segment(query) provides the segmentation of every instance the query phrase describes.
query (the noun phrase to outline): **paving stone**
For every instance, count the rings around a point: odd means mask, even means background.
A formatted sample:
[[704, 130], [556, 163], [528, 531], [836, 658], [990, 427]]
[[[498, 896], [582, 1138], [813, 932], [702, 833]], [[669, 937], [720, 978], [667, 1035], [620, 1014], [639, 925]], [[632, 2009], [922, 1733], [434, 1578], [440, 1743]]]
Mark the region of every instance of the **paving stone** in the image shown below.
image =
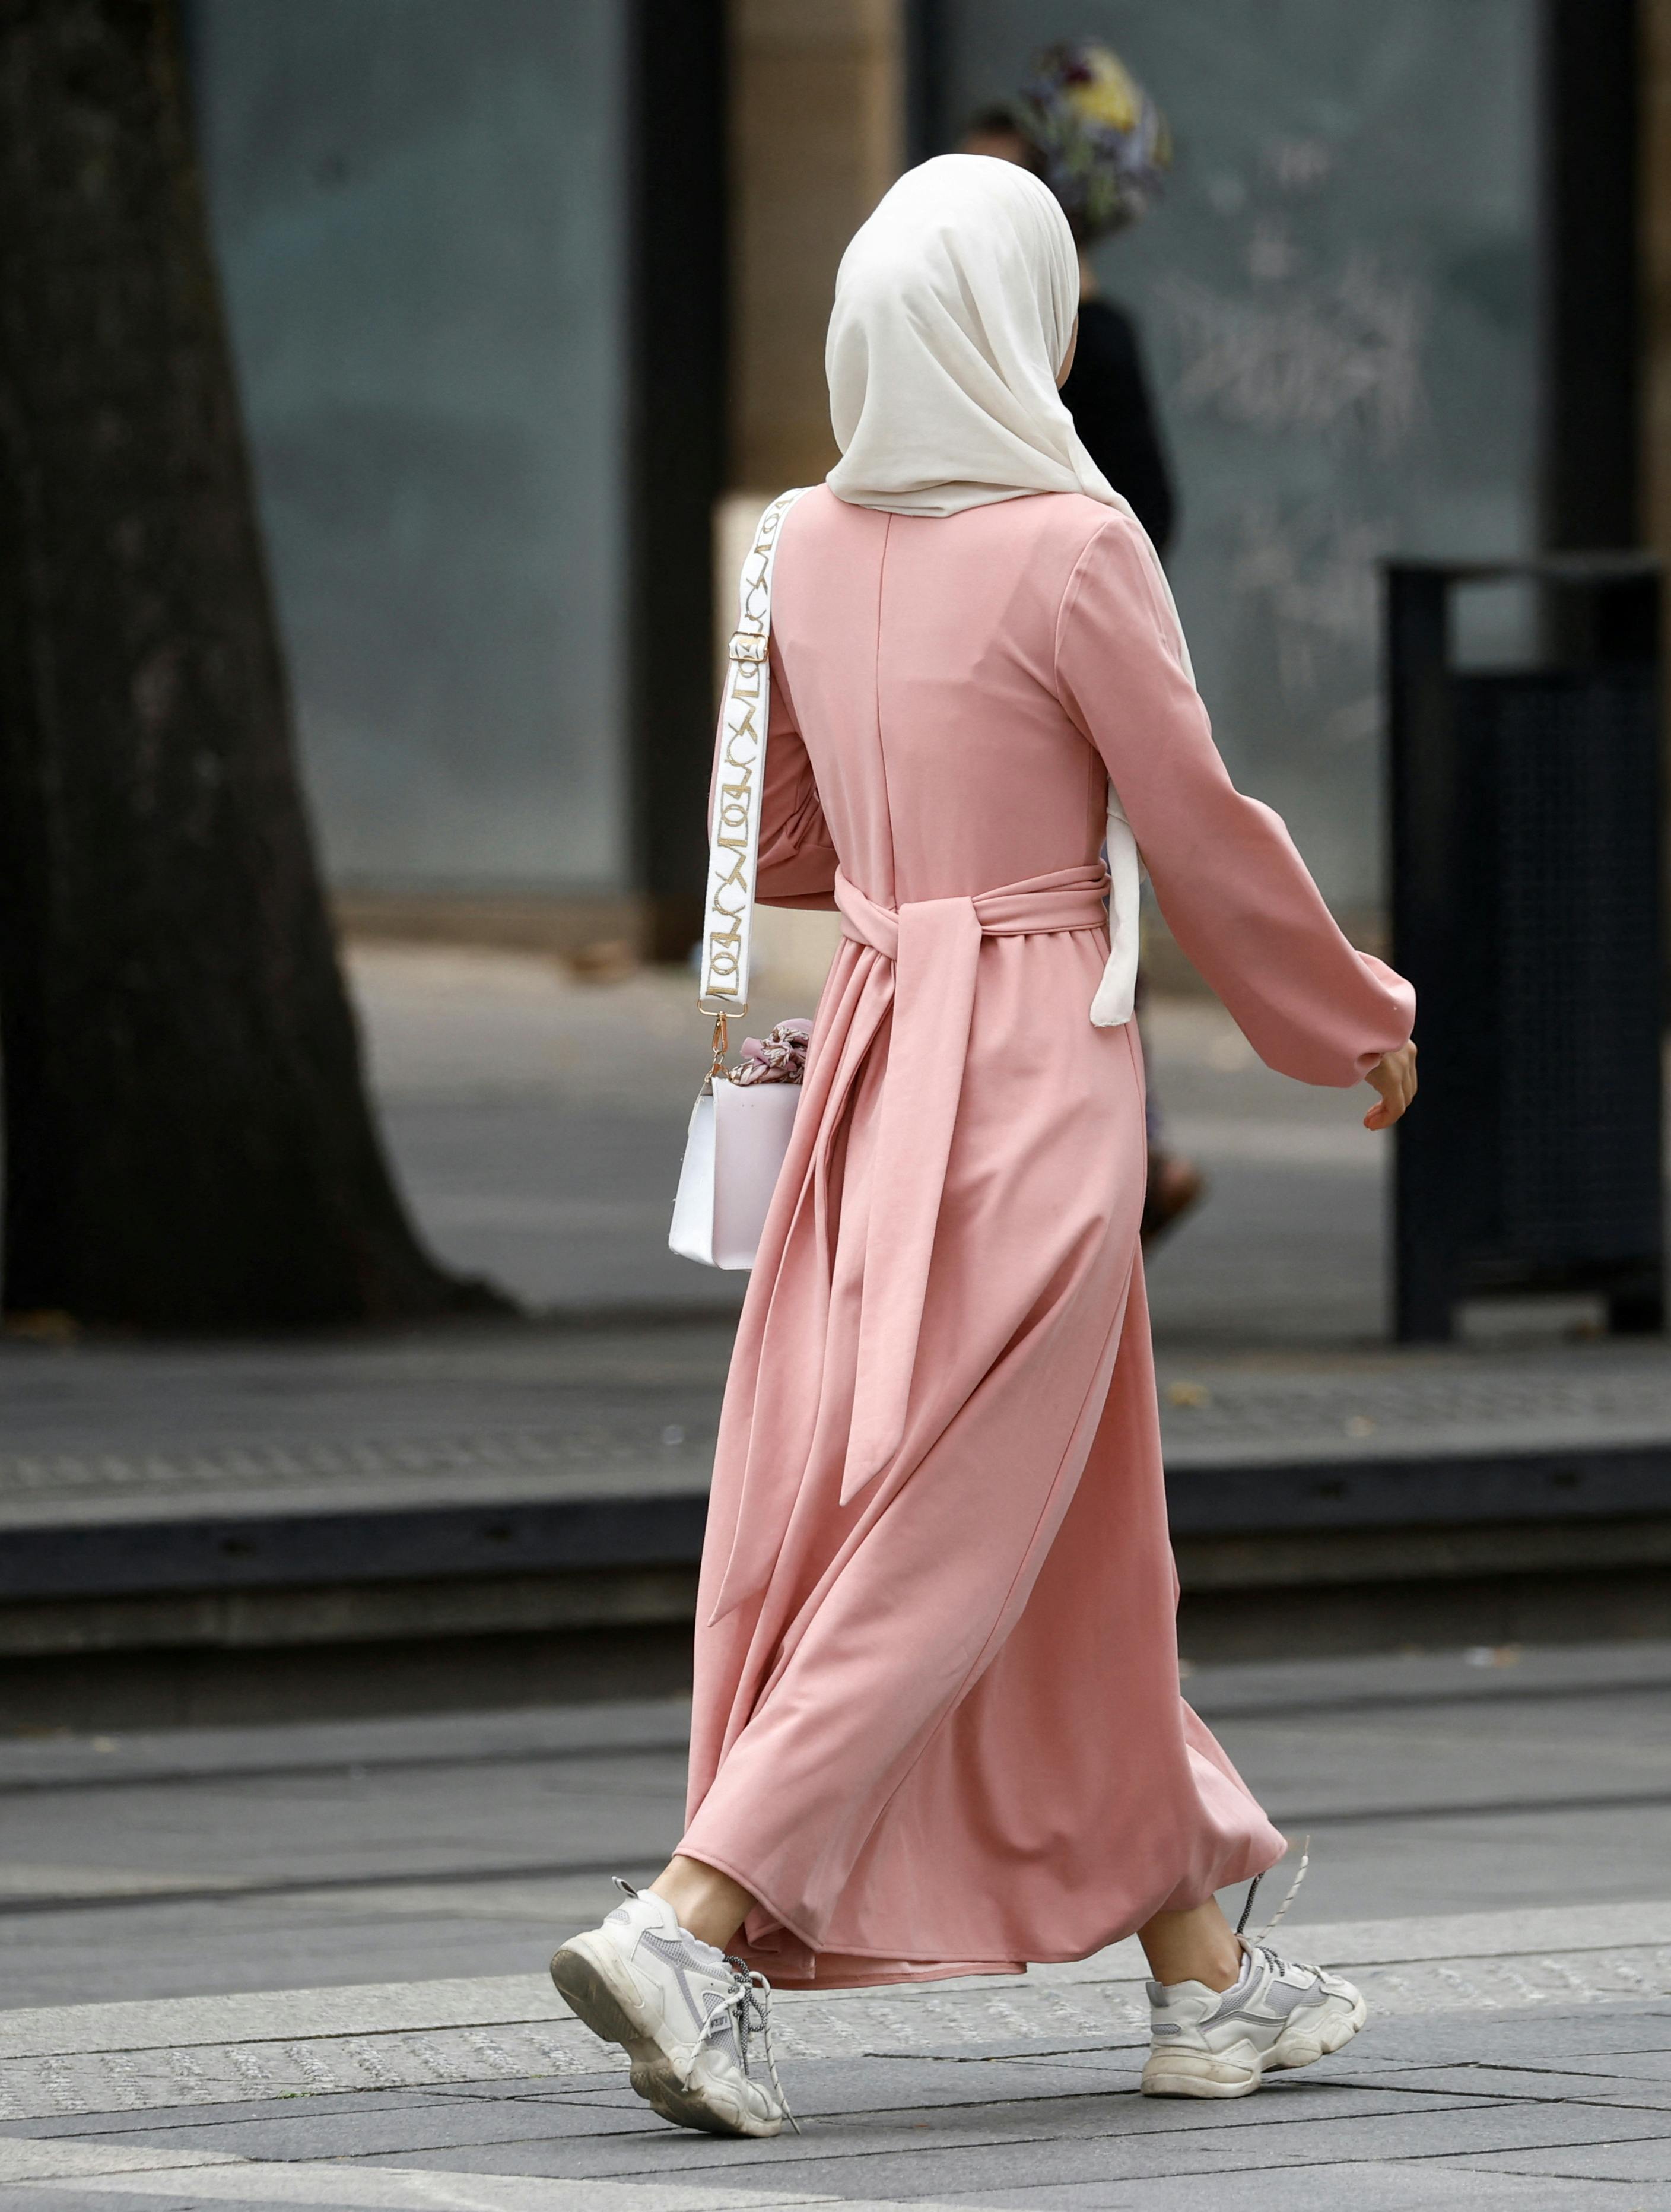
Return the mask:
[[[158, 2176], [129, 2178], [104, 2185], [80, 2180], [6, 2189], [6, 2212], [137, 2212], [137, 2208], [161, 2202], [169, 2212], [217, 2212], [229, 2203], [249, 2201], [247, 2176], [222, 2168], [218, 2182], [213, 2168], [204, 2178], [189, 2174], [163, 2184]], [[327, 2194], [332, 2185], [320, 2178], [305, 2183], [306, 2195], [290, 2196], [287, 2201], [305, 2203], [308, 2212], [356, 2212], [351, 2200]]]
[[1629, 2051], [1605, 2057], [1586, 2057], [1569, 2062], [1576, 2073], [1592, 2071], [1623, 2079], [1662, 2084], [1671, 2084], [1671, 2046], [1646, 2051]]
[[[1233, 2212], [1441, 2212], [1441, 2207], [1478, 2205], [1502, 2212], [1645, 2212], [1640, 2193], [1624, 2185], [1530, 2178], [1455, 2168], [1426, 2160], [1364, 2162], [1237, 2175]], [[968, 2192], [958, 2201], [969, 2212], [1228, 2212], [1223, 2178], [1183, 2175], [1124, 2185], [1100, 2183]]]
[[[469, 2175], [419, 2169], [309, 2161], [270, 2164], [233, 2161], [205, 2167], [106, 2174], [91, 2167], [36, 2185], [43, 2198], [56, 2189], [60, 2209], [83, 2199], [89, 2185], [113, 2201], [161, 2200], [177, 2212], [184, 2206], [226, 2203], [287, 2203], [374, 2212], [411, 2212], [419, 2205], [438, 2212], [734, 2212], [734, 2197], [728, 2185], [720, 2188], [565, 2183], [537, 2177]], [[832, 2203], [828, 2194], [812, 2199], [775, 2193], [757, 2203], [757, 2212], [771, 2212], [771, 2207]]]
[[1568, 2066], [1594, 2063], [1606, 2069], [1616, 2060], [1638, 2057], [1651, 2065], [1671, 2055], [1671, 2011], [1623, 2004], [1576, 2011], [1479, 2012], [1397, 2018], [1374, 2017], [1363, 2034], [1329, 2062], [1333, 2070], [1345, 2077], [1410, 2066], [1488, 2063]]
[[1140, 2055], [1148, 2051], [1149, 2035], [1134, 2032], [1112, 2038], [1056, 2039], [1047, 2037], [958, 2045], [914, 2043], [908, 2050], [893, 2053], [878, 2049], [869, 2055], [878, 2058], [905, 2057], [930, 2060], [948, 2065], [983, 2065], [1010, 2059], [1047, 2066], [1056, 2063], [1118, 2066], [1141, 2063]]
[[1645, 2111], [1671, 2111], [1671, 2082], [1626, 2079], [1600, 2070], [1577, 2072], [1471, 2063], [1440, 2069], [1410, 2068], [1384, 2075], [1354, 2072], [1355, 2082], [1413, 2091], [1432, 2091], [1470, 2096], [1503, 2097], [1536, 2102], [1622, 2105]]
[[[4, 2187], [5, 2212], [133, 2212], [149, 2200], [114, 2186], [100, 2186], [82, 2180], [69, 2184], [11, 2185]], [[213, 2197], [184, 2179], [171, 2188], [165, 2201], [171, 2212], [218, 2212], [228, 2200]], [[349, 2212], [349, 2208], [312, 2199], [308, 2212]]]
[[1654, 2212], [1671, 2203], [1671, 2130], [1662, 2130], [1658, 2135], [1627, 2140], [1610, 2134], [1589, 2144], [1563, 2148], [1557, 2146], [1508, 2149], [1468, 2161], [1483, 2171], [1656, 2184]]
[[186, 2167], [218, 2166], [231, 2162], [228, 2154], [173, 2145], [128, 2145], [7, 2136], [0, 2144], [0, 2182], [23, 2181], [164, 2168], [172, 2171]]
[[543, 2102], [597, 2102], [628, 2104], [639, 2103], [621, 2071], [556, 2078], [532, 2075], [520, 2080], [448, 2083], [444, 2093], [447, 2098]]
[[[1295, 2153], [1301, 2132], [1319, 2159], [1357, 2154], [1352, 2127], [1404, 2127], [1429, 2116], [1443, 2129], [1459, 2118], [1450, 2099], [1425, 2099], [1412, 2112], [1402, 2099], [1342, 2094], [1328, 2106], [1337, 2119], [1295, 2120], [1297, 2095], [1266, 2094], [1241, 2102], [1182, 2107], [1125, 2094], [921, 2108], [903, 2102], [890, 2111], [824, 2112], [805, 2133], [746, 2145], [663, 2131], [643, 2138], [577, 2136], [566, 2143], [559, 2163], [537, 2143], [503, 2143], [466, 2153], [427, 2153], [411, 2161], [496, 2171], [558, 2171], [618, 2181], [646, 2175], [665, 2179], [719, 2167], [730, 2172], [744, 2156], [750, 2169], [790, 2187], [848, 2186], [856, 2176], [869, 2194], [883, 2197], [933, 2192], [954, 2199], [977, 2172], [985, 2181], [1024, 2179], [1036, 2167], [1065, 2180], [1104, 2171], [1113, 2178], [1173, 2170], [1180, 2162], [1207, 2171], [1236, 2171]], [[1498, 2127], [1484, 2139], [1493, 2147], [1527, 2140], [1525, 2130]], [[1365, 2142], [1362, 2155], [1381, 2155], [1383, 2144]], [[1480, 2118], [1499, 2109], [1481, 2105]], [[1389, 2137], [1385, 2150], [1403, 2147]]]
[[[1652, 2130], [1663, 2137], [1662, 2120], [1611, 2113], [1599, 2130], [1595, 2113], [1498, 2106], [1412, 2112], [1213, 2126], [1191, 2122], [1163, 2129], [1127, 2127], [1125, 2112], [1100, 2131], [1061, 2125], [1065, 2114], [1034, 2112], [1004, 2134], [985, 2116], [970, 2118], [966, 2128], [896, 2127], [892, 2142], [878, 2143], [870, 2131], [851, 2130], [831, 2156], [806, 2156], [806, 2145], [770, 2146], [774, 2182], [810, 2190], [834, 2170], [847, 2194], [893, 2197], [929, 2193], [956, 2203], [970, 2190], [1092, 2180], [1136, 2181], [1189, 2172], [1221, 2178], [1314, 2165], [1437, 2159], [1469, 2154], [1527, 2151], [1534, 2146], [1629, 2141]], [[497, 2166], [506, 2155], [523, 2168], [520, 2153], [507, 2151], [483, 2161]], [[677, 2169], [663, 2166], [657, 2174], [671, 2179]]]
[[[300, 2159], [378, 2158], [389, 2153], [424, 2156], [434, 2147], [467, 2155], [472, 2146], [533, 2139], [555, 2147], [574, 2137], [641, 2136], [656, 2133], [664, 2125], [629, 2091], [629, 2103], [617, 2106], [525, 2100], [447, 2100], [398, 2111], [376, 2106], [316, 2114], [310, 2100], [298, 2099], [282, 2114], [173, 2122], [167, 2140], [184, 2151], [225, 2153], [241, 2159], [292, 2160]], [[142, 2129], [100, 2133], [100, 2142], [153, 2146], [162, 2140], [153, 2121]]]
[[[117, 2147], [13, 2142], [0, 2150], [0, 2185], [15, 2181], [70, 2192], [57, 2200], [62, 2208], [84, 2197], [89, 2188], [107, 2194], [165, 2201], [174, 2207], [197, 2203], [283, 2203], [377, 2209], [377, 2212], [412, 2212], [418, 2205], [451, 2212], [734, 2212], [734, 2192], [729, 2183], [641, 2186], [379, 2166], [370, 2161], [248, 2161], [211, 2155], [195, 2160], [165, 2151], [125, 2151]], [[811, 2200], [774, 2189], [756, 2203], [756, 2212], [769, 2212], [771, 2205], [832, 2201], [826, 2191]]]
[[1036, 2100], [1103, 2100], [1113, 2094], [1134, 2094], [1140, 2063], [1130, 2053], [1118, 2068], [1074, 2064], [1058, 2058], [1024, 2061], [1016, 2058], [984, 2058], [975, 2062], [893, 2057], [805, 2063], [781, 2069], [797, 2115], [809, 2125], [832, 2117], [1019, 2106]]

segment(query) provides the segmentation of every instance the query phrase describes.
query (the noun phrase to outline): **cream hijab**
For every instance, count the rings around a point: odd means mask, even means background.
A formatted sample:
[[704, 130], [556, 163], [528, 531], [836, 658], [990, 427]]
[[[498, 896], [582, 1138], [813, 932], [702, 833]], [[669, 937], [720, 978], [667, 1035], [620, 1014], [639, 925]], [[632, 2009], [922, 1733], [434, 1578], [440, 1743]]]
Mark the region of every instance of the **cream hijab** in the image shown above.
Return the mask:
[[[1136, 520], [1129, 503], [1106, 482], [1079, 437], [1054, 382], [1078, 316], [1080, 271], [1067, 218], [1044, 183], [1015, 164], [987, 156], [952, 155], [930, 160], [899, 179], [852, 240], [841, 263], [825, 355], [834, 429], [842, 458], [826, 482], [843, 501], [904, 514], [938, 518], [1032, 493], [1079, 492]], [[1097, 1026], [1118, 1026], [1131, 1018], [1138, 958], [1139, 860], [1133, 834], [1110, 785], [1108, 827], [1111, 953], [1090, 1013]], [[1170, 606], [1170, 594], [1157, 559], [1154, 569]], [[1187, 673], [1189, 657], [1179, 627], [1176, 637]]]

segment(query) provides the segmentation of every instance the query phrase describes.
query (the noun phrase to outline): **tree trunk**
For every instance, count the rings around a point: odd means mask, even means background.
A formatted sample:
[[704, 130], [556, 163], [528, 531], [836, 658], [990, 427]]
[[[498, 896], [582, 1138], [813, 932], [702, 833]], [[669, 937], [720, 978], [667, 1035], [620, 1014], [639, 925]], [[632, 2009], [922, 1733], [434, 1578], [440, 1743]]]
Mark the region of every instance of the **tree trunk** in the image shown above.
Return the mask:
[[496, 1292], [444, 1275], [419, 1247], [396, 1195], [364, 1098], [357, 1037], [338, 968], [294, 763], [289, 706], [188, 118], [179, 26], [172, 0], [0, 0], [0, 1013], [6, 1140], [4, 1291], [8, 1309], [154, 1328], [253, 1328], [422, 1316], [500, 1305]]

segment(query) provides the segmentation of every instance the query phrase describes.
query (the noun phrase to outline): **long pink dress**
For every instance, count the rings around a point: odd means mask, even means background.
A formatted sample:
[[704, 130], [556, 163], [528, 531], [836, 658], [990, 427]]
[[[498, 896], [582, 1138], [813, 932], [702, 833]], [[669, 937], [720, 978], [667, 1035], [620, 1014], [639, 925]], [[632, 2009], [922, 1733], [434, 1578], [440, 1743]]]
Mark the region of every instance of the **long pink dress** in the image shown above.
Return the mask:
[[1277, 817], [1230, 786], [1188, 678], [1145, 539], [1121, 514], [1079, 495], [1029, 495], [934, 520], [849, 507], [821, 487], [794, 507], [780, 543], [773, 600], [773, 696], [761, 847], [761, 896], [780, 904], [842, 909], [844, 935], [820, 1004], [794, 1134], [746, 1297], [722, 1415], [699, 1601], [689, 1824], [679, 1850], [732, 1875], [758, 1899], [741, 1947], [778, 1984], [824, 1986], [916, 1979], [1079, 1957], [1275, 1863], [1285, 1844], [1178, 1690], [1172, 1567], [1139, 1231], [1145, 1174], [1143, 1073], [1136, 1026], [1097, 1030], [1087, 1018], [1107, 951], [1098, 857], [1111, 775], [1170, 926], [1267, 1063], [1306, 1082], [1346, 1086], [1412, 1033], [1411, 989], [1339, 933]]

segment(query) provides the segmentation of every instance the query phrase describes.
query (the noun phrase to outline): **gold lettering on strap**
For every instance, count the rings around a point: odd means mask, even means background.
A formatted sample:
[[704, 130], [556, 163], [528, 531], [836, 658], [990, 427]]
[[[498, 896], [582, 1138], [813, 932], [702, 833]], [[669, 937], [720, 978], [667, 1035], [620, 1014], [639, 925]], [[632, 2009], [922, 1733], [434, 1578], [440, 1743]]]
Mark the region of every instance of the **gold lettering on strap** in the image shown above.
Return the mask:
[[720, 772], [716, 787], [704, 924], [701, 985], [702, 1000], [723, 1000], [739, 1012], [746, 1006], [750, 928], [762, 795], [760, 775], [769, 718], [761, 707], [769, 698], [769, 634], [770, 581], [776, 540], [784, 516], [799, 493], [791, 491], [773, 502], [762, 517], [739, 581], [739, 625], [731, 642], [720, 713]]

